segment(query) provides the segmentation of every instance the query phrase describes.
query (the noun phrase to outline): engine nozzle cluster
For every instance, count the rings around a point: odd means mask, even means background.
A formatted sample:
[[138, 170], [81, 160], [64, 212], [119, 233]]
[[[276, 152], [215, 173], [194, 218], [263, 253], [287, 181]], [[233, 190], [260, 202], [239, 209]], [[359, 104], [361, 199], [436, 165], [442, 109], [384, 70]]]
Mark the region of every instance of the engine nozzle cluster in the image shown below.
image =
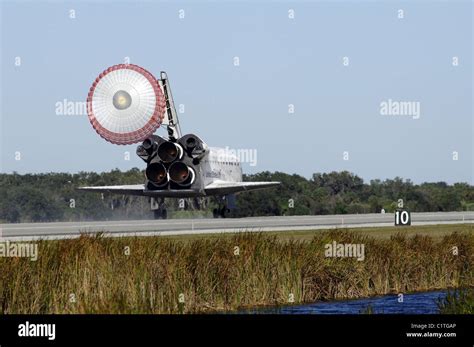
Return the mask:
[[137, 148], [137, 153], [143, 160], [147, 162], [147, 167], [145, 171], [145, 175], [148, 182], [147, 187], [151, 190], [176, 189], [189, 188], [196, 180], [196, 170], [195, 166], [200, 164], [195, 159], [201, 154], [195, 150], [197, 149], [202, 152], [205, 148], [199, 138], [193, 135], [186, 135], [177, 142], [169, 141], [157, 136], [144, 140], [142, 144]]

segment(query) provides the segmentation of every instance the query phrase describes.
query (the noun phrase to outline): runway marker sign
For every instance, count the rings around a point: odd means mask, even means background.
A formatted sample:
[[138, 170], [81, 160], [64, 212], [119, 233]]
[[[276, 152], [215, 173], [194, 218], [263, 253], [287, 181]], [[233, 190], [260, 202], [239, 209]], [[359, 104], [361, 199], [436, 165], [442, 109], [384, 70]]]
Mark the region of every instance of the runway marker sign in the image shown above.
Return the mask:
[[405, 209], [397, 209], [395, 213], [395, 226], [410, 226], [411, 224], [411, 215], [409, 211]]

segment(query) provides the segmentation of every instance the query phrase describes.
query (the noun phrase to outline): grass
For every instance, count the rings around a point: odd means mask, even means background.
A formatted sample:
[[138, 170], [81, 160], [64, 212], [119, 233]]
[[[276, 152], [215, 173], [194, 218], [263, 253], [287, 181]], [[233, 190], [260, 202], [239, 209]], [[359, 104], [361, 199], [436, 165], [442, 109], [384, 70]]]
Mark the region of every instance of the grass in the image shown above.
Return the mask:
[[446, 298], [438, 301], [438, 307], [441, 313], [446, 314], [474, 314], [474, 288], [462, 288], [454, 290], [449, 290], [447, 294]]
[[368, 304], [366, 307], [360, 310], [360, 314], [375, 314], [375, 312], [372, 306], [373, 305]]
[[[439, 225], [425, 225], [405, 227], [372, 227], [350, 228], [345, 228], [342, 230], [350, 231], [357, 235], [368, 236], [378, 239], [390, 239], [393, 235], [402, 234], [408, 237], [412, 237], [417, 235], [428, 236], [435, 239], [439, 239], [454, 232], [463, 233], [474, 233], [474, 224], [441, 224]], [[323, 231], [328, 231], [321, 229], [314, 230], [303, 230], [297, 231], [293, 230], [269, 232], [265, 232], [265, 235], [274, 236], [280, 241], [285, 241], [294, 240], [310, 242], [312, 239]], [[184, 241], [192, 241], [202, 239], [214, 239], [229, 238], [233, 237], [235, 233], [213, 233], [209, 234], [192, 234], [165, 236], [160, 236], [169, 240]]]
[[[401, 234], [410, 237], [418, 235], [423, 236], [428, 236], [432, 238], [439, 239], [454, 232], [463, 233], [474, 233], [474, 224], [442, 224], [438, 225], [424, 225], [405, 227], [397, 227], [393, 226], [389, 227], [373, 227], [351, 228], [345, 228], [344, 230], [353, 231], [355, 234], [369, 236], [378, 239], [383, 239], [387, 240], [396, 235]], [[305, 231], [294, 231], [276, 232], [270, 234], [275, 235], [282, 239], [296, 239], [309, 241], [322, 230], [309, 230]]]
[[[288, 304], [291, 298], [295, 304], [320, 300], [349, 299], [394, 293], [474, 286], [474, 234], [470, 225], [452, 226], [450, 234], [445, 226], [428, 226], [424, 232], [437, 234], [435, 238], [420, 234], [409, 236], [411, 229], [387, 229], [390, 234], [389, 238], [379, 236], [380, 228], [367, 232], [341, 229], [293, 235], [258, 233], [248, 233], [192, 237], [153, 237], [111, 238], [99, 236], [83, 236], [77, 239], [39, 242], [39, 259], [35, 262], [20, 258], [0, 258], [0, 313], [199, 313], [259, 306]], [[324, 256], [324, 245], [334, 240], [340, 243], [365, 243], [365, 261], [350, 258], [329, 258]], [[458, 247], [458, 256], [452, 253], [453, 246]]]

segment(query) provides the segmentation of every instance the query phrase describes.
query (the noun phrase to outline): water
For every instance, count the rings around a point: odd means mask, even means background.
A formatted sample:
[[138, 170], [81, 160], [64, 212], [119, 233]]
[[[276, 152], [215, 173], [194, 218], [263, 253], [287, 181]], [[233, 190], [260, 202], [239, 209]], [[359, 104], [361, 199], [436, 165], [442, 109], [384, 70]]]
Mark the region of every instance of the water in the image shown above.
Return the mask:
[[369, 304], [372, 309], [372, 313], [379, 314], [438, 314], [439, 310], [436, 303], [438, 299], [442, 299], [446, 297], [446, 292], [440, 291], [433, 291], [431, 292], [426, 292], [407, 294], [403, 294], [403, 302], [399, 302], [399, 298], [397, 294], [361, 299], [325, 302], [319, 302], [310, 304], [265, 308], [247, 311], [242, 313], [284, 314], [359, 314], [366, 311]]

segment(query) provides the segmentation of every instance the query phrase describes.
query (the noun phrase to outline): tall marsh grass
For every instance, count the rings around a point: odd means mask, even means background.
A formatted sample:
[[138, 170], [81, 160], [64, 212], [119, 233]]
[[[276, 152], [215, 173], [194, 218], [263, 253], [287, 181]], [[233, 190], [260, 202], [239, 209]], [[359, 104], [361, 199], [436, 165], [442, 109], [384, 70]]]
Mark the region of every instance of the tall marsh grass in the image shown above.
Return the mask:
[[474, 314], [474, 287], [468, 288], [461, 288], [453, 290], [449, 290], [446, 297], [440, 300], [438, 300], [437, 304], [441, 314]]
[[[320, 232], [309, 242], [290, 240], [283, 241], [274, 236], [252, 233], [237, 234], [230, 237], [206, 238], [184, 241], [159, 237], [113, 238], [98, 236], [83, 236], [77, 239], [39, 242], [39, 257], [36, 262], [20, 258], [0, 258], [0, 309], [2, 313], [194, 313], [236, 309], [251, 306], [310, 302], [325, 300], [366, 297], [382, 294], [428, 290], [469, 285], [474, 285], [474, 234], [453, 233], [437, 240], [425, 236], [405, 237], [400, 233], [388, 240], [380, 240], [345, 230]], [[324, 245], [335, 240], [340, 243], [365, 243], [365, 261], [358, 261], [354, 258], [329, 258], [324, 256]], [[459, 255], [453, 255], [453, 246], [458, 247]]]

